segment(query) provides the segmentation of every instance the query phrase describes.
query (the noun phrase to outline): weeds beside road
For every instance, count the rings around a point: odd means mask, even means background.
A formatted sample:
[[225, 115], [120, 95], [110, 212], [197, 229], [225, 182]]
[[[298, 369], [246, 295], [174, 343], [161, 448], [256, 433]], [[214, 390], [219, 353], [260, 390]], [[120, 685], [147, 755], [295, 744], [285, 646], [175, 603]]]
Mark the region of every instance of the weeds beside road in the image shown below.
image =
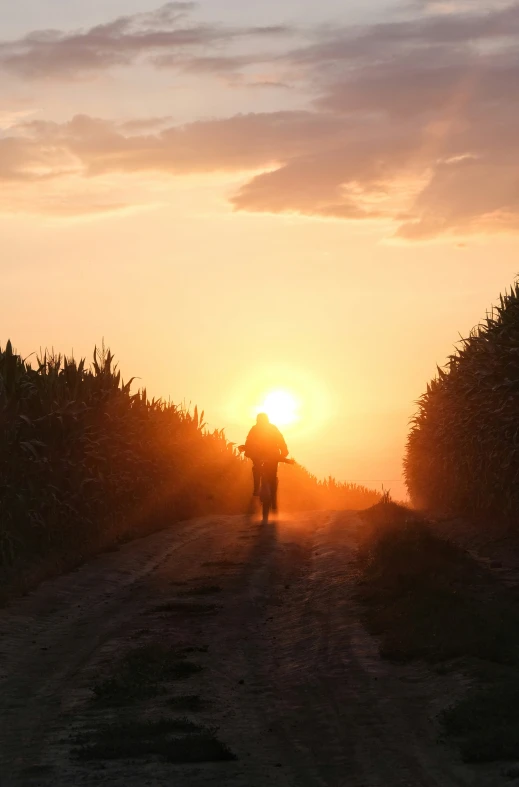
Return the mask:
[[482, 566], [465, 551], [449, 541], [436, 535], [426, 521], [416, 514], [387, 500], [362, 514], [365, 525], [360, 541], [359, 552], [360, 579], [358, 595], [363, 604], [366, 623], [370, 631], [380, 637], [380, 653], [384, 658], [402, 662], [423, 658], [439, 671], [456, 670], [468, 678], [468, 689], [441, 716], [443, 731], [457, 740], [465, 761], [515, 760], [519, 754], [519, 616], [517, 592], [503, 586], [490, 570]]

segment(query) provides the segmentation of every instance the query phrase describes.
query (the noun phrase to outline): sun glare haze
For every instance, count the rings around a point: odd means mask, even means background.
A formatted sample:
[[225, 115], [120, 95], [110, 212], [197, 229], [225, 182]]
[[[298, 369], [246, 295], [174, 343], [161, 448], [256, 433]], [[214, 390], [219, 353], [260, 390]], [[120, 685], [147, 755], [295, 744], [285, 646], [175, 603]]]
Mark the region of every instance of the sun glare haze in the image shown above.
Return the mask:
[[268, 415], [271, 422], [278, 426], [290, 426], [296, 423], [300, 420], [299, 410], [300, 406], [295, 396], [288, 391], [280, 390], [276, 390], [267, 394], [260, 406], [256, 408], [256, 414], [259, 412], [264, 412]]
[[[104, 336], [123, 372], [156, 396], [198, 404], [210, 424], [241, 442], [255, 406], [264, 404], [274, 420], [291, 430], [290, 442], [302, 463], [319, 476], [392, 482], [400, 478], [409, 422], [426, 381], [449, 354], [459, 333], [465, 336], [517, 270], [515, 174], [516, 141], [517, 81], [505, 63], [516, 68], [502, 3], [410, 3], [403, 0], [378, 0], [372, 3], [204, 0], [197, 4], [123, 0], [95, 3], [25, 0], [3, 16], [0, 43], [0, 221], [3, 283], [10, 296], [2, 307], [2, 342], [10, 337], [23, 357], [44, 345], [88, 357]], [[450, 24], [459, 46], [450, 52]]]

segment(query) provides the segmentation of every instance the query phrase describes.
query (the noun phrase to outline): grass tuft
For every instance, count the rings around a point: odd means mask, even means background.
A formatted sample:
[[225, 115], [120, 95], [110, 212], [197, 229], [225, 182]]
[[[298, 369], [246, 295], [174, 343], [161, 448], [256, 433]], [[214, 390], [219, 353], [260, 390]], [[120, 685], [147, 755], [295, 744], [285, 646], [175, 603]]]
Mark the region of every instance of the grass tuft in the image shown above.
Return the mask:
[[77, 745], [73, 752], [74, 756], [81, 761], [101, 760], [136, 759], [155, 755], [171, 763], [188, 763], [221, 761], [237, 759], [228, 748], [215, 737], [215, 730], [195, 723], [185, 718], [175, 719], [162, 718], [156, 721], [141, 721], [104, 725], [89, 735], [77, 737], [74, 741]]
[[94, 701], [106, 705], [123, 705], [155, 696], [162, 690], [162, 686], [165, 682], [185, 679], [202, 670], [201, 666], [186, 659], [183, 653], [159, 643], [152, 643], [131, 651], [123, 657], [117, 666], [116, 674], [104, 679], [93, 687]]

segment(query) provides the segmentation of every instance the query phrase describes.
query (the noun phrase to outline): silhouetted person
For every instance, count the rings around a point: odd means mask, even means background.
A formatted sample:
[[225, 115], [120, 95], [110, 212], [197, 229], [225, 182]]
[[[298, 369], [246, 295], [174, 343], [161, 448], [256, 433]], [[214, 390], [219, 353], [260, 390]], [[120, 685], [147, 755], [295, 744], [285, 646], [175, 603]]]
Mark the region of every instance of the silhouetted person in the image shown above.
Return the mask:
[[244, 447], [245, 455], [252, 460], [253, 464], [254, 496], [258, 496], [260, 491], [261, 467], [262, 463], [267, 463], [264, 472], [268, 473], [273, 494], [272, 509], [277, 510], [277, 471], [279, 459], [285, 459], [288, 454], [288, 449], [285, 441], [279, 429], [269, 421], [268, 415], [264, 413], [257, 414], [256, 424], [250, 430]]

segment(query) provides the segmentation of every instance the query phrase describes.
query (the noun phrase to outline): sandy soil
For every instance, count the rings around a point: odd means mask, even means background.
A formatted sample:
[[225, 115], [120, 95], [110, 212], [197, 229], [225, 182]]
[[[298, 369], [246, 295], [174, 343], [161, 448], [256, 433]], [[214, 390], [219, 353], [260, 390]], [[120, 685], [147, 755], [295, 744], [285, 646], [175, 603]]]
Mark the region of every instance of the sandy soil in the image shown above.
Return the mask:
[[[397, 667], [379, 659], [377, 641], [363, 630], [354, 598], [356, 532], [361, 525], [356, 514], [312, 513], [284, 519], [267, 527], [242, 517], [215, 517], [183, 523], [104, 555], [68, 575], [44, 584], [36, 592], [0, 611], [0, 787], [70, 787], [74, 785], [173, 785], [239, 787], [495, 787], [507, 783], [496, 768], [483, 770], [463, 766], [455, 752], [439, 742], [434, 717], [460, 688], [453, 676], [440, 677], [423, 666]], [[204, 668], [171, 692], [200, 694], [206, 704], [192, 719], [219, 727], [218, 736], [237, 756], [236, 761], [190, 766], [138, 760], [79, 763], [71, 755], [71, 736], [111, 718], [91, 705], [93, 683], [112, 669], [116, 659], [139, 643], [158, 640], [209, 650], [192, 656]], [[161, 614], [157, 606], [186, 596], [186, 589], [216, 584], [221, 590], [203, 601], [218, 605], [213, 614], [198, 616]], [[161, 696], [139, 709], [151, 719], [165, 712]]]

